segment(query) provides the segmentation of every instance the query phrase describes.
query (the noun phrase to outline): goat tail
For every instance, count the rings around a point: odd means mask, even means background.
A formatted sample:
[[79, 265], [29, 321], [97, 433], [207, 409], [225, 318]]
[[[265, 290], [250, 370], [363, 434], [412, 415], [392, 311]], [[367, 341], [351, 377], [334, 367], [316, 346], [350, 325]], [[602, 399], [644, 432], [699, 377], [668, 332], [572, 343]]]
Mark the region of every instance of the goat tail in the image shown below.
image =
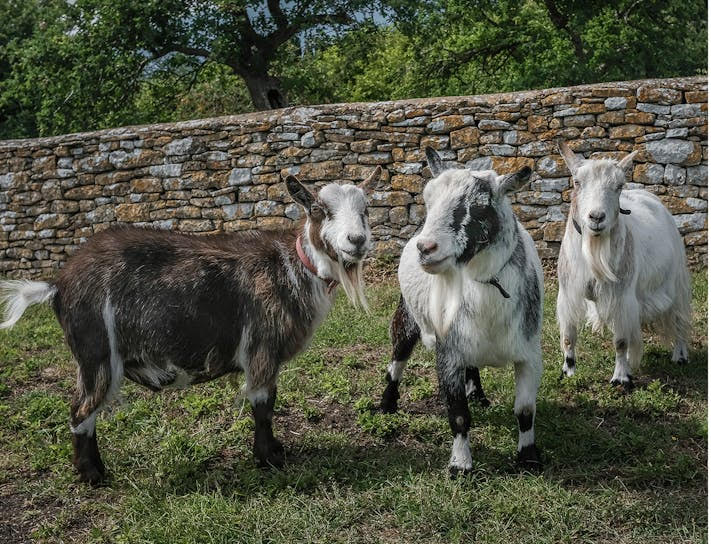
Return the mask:
[[57, 287], [47, 282], [24, 280], [6, 280], [0, 282], [0, 301], [5, 305], [4, 320], [0, 325], [0, 329], [9, 329], [19, 320], [29, 305], [44, 303], [53, 299], [57, 292]]

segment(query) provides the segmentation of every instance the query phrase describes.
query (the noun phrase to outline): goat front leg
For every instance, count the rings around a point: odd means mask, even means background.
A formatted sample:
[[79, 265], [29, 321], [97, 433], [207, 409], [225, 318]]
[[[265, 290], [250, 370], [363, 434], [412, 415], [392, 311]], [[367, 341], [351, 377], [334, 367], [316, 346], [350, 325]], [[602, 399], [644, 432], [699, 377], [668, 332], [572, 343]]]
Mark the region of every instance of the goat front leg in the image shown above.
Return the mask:
[[641, 360], [642, 351], [641, 328], [639, 317], [638, 303], [635, 296], [626, 296], [622, 302], [620, 312], [613, 324], [614, 341], [616, 354], [614, 372], [610, 382], [613, 386], [623, 386], [625, 390], [630, 390], [634, 387], [632, 369], [637, 369]]
[[453, 437], [453, 443], [449, 465], [450, 474], [453, 478], [461, 474], [465, 474], [472, 471], [472, 460], [469, 442], [469, 431], [471, 423], [471, 418], [465, 389], [464, 370], [455, 359], [454, 353], [437, 343], [437, 366], [440, 388], [444, 398], [449, 422]]
[[274, 436], [272, 427], [273, 413], [276, 396], [276, 384], [272, 386], [258, 389], [247, 394], [252, 407], [255, 423], [254, 446], [253, 451], [259, 466], [264, 467], [272, 466], [281, 467], [284, 463], [284, 447]]
[[558, 294], [557, 305], [557, 314], [559, 323], [560, 337], [560, 345], [564, 356], [564, 360], [561, 373], [559, 378], [570, 377], [575, 374], [576, 366], [576, 358], [575, 349], [577, 338], [577, 324], [574, 318], [570, 314], [569, 301], [561, 286]]
[[540, 455], [535, 443], [535, 434], [534, 429], [536, 410], [536, 399], [542, 373], [542, 355], [537, 356], [514, 364], [516, 395], [514, 409], [519, 428], [519, 436], [517, 452], [517, 462], [526, 469], [538, 469], [541, 465]]
[[267, 358], [258, 356], [253, 358], [246, 374], [246, 395], [251, 405], [255, 423], [254, 446], [253, 452], [259, 466], [264, 467], [272, 466], [281, 467], [284, 463], [284, 449], [282, 444], [274, 437], [272, 423], [277, 390], [276, 381], [279, 367], [278, 363], [272, 361]]
[[408, 310], [402, 295], [396, 310], [391, 321], [390, 329], [393, 348], [392, 357], [386, 376], [387, 385], [383, 393], [381, 401], [381, 410], [386, 413], [395, 413], [397, 409], [397, 403], [399, 399], [399, 384], [406, 364], [420, 336], [419, 327]]

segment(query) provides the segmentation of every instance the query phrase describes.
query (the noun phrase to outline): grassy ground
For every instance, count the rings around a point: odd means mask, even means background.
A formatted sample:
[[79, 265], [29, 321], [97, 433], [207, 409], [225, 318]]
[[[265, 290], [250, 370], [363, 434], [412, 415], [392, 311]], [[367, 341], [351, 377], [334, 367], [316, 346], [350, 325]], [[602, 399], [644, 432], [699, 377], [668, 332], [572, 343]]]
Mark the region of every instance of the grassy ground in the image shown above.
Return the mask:
[[538, 402], [537, 436], [546, 464], [539, 475], [518, 474], [513, 463], [518, 432], [513, 414], [512, 370], [484, 370], [481, 377], [492, 406], [485, 410], [472, 403], [474, 476], [450, 482], [446, 470], [451, 441], [437, 389], [432, 355], [418, 347], [405, 374], [399, 415], [383, 415], [370, 411], [379, 399], [389, 352], [387, 326], [399, 293], [391, 279], [368, 289], [374, 313], [367, 317], [347, 307], [342, 295], [308, 351], [283, 369], [274, 429], [289, 451], [286, 469], [259, 471], [251, 457], [252, 422], [249, 408], [239, 396], [239, 385], [226, 379], [180, 391], [155, 395], [130, 383], [123, 388], [123, 400], [98, 422], [99, 445], [113, 480], [108, 487], [93, 489], [76, 483], [70, 462], [68, 402], [75, 372], [59, 328], [48, 308], [32, 308], [16, 328], [0, 337], [0, 542], [327, 542], [375, 542], [658, 543], [707, 541], [707, 279], [705, 271], [694, 276], [694, 327], [691, 365], [681, 368], [671, 363], [669, 349], [646, 335], [645, 354], [634, 393], [626, 394], [607, 385], [614, 366], [610, 335], [583, 334], [578, 347], [578, 374], [559, 384], [560, 358], [554, 312], [555, 283], [547, 284], [544, 330], [545, 371]]

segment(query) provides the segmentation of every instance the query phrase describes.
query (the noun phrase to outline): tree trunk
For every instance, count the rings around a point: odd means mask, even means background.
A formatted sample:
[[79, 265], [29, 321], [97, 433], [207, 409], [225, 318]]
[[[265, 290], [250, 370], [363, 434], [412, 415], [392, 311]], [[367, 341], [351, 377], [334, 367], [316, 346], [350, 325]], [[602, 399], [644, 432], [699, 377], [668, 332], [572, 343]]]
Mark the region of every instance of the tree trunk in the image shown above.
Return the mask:
[[243, 76], [252, 100], [254, 107], [258, 110], [263, 110], [284, 108], [288, 106], [288, 101], [286, 95], [282, 89], [281, 83], [278, 78], [264, 74], [250, 74]]

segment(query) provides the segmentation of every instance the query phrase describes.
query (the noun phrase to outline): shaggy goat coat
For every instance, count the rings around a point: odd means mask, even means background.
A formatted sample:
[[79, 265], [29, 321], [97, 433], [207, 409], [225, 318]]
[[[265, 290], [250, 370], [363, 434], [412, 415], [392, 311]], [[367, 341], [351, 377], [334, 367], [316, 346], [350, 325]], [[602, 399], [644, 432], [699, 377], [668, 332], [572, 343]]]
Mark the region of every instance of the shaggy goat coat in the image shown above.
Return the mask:
[[673, 218], [656, 196], [644, 190], [623, 190], [625, 168], [631, 165], [634, 152], [618, 163], [605, 160], [579, 160], [563, 141], [560, 148], [575, 181], [571, 207], [558, 261], [559, 290], [557, 307], [562, 349], [564, 353], [563, 375], [572, 376], [576, 366], [575, 347], [578, 326], [586, 321], [598, 330], [606, 326], [614, 332], [616, 363], [611, 383], [632, 387], [632, 372], [638, 368], [642, 355], [641, 326], [649, 325], [674, 344], [673, 360], [682, 363], [688, 360], [688, 338], [691, 318], [689, 277], [684, 245]]
[[[290, 193], [307, 211], [307, 221], [294, 230], [279, 232], [249, 232], [204, 236], [130, 227], [115, 227], [99, 233], [86, 242], [59, 273], [55, 282], [8, 281], [1, 284], [7, 302], [5, 328], [12, 326], [29, 304], [50, 301], [78, 365], [77, 384], [70, 412], [75, 451], [74, 461], [83, 479], [95, 483], [103, 478], [105, 470], [99, 455], [94, 424], [100, 409], [116, 394], [124, 377], [155, 391], [208, 381], [226, 374], [243, 371], [246, 377], [246, 393], [255, 415], [255, 455], [261, 464], [280, 464], [282, 448], [270, 429], [279, 367], [307, 347], [313, 333], [326, 316], [332, 301], [330, 285], [335, 278], [346, 283], [346, 292], [354, 303], [362, 299], [361, 262], [371, 243], [366, 217], [366, 200], [362, 189], [379, 176], [379, 169], [361, 186], [327, 184], [315, 197], [292, 176], [285, 180]], [[300, 243], [305, 262], [296, 249]]]
[[398, 271], [402, 297], [392, 322], [393, 356], [386, 378], [388, 382], [381, 405], [385, 411], [394, 411], [398, 397], [397, 388], [405, 363], [418, 339], [435, 350], [440, 388], [445, 399], [454, 440], [450, 468], [451, 472], [468, 471], [472, 466], [468, 436], [470, 417], [466, 396], [472, 392], [484, 405], [488, 404], [481, 389], [478, 369], [485, 366], [502, 367], [514, 362], [516, 385], [515, 413], [519, 421], [519, 461], [529, 464], [539, 464], [533, 429], [536, 397], [542, 371], [541, 335], [543, 288], [542, 270], [532, 238], [514, 216], [506, 194], [520, 188], [529, 178], [531, 170], [525, 169], [515, 174], [499, 176], [493, 171], [471, 171], [445, 168], [436, 152], [427, 148], [428, 163], [435, 178], [427, 184], [424, 192], [427, 214], [422, 231], [407, 243], [402, 254]]

